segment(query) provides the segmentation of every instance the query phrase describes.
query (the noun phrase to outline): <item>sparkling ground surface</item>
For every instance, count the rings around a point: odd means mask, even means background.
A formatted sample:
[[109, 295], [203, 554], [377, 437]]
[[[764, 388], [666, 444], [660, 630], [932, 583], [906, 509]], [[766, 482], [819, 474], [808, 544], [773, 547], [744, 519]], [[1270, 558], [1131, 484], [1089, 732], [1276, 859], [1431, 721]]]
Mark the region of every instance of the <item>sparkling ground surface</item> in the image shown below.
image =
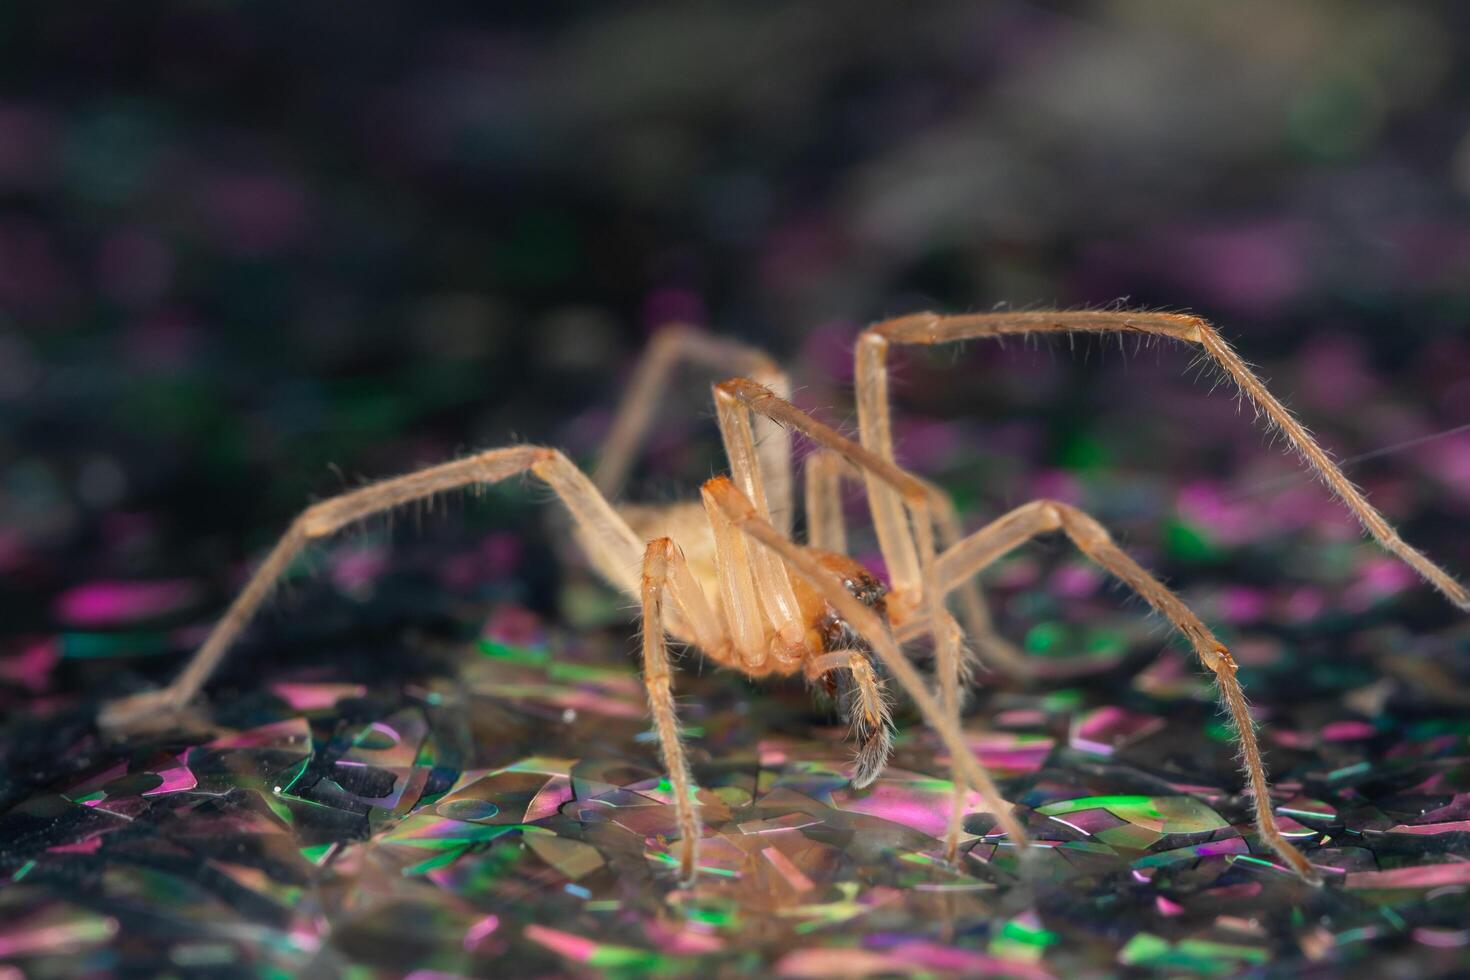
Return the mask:
[[[960, 868], [944, 867], [937, 854], [950, 787], [937, 743], [907, 715], [892, 769], [863, 793], [846, 785], [843, 732], [797, 688], [759, 686], [719, 672], [681, 678], [681, 703], [707, 830], [698, 885], [679, 889], [672, 868], [673, 806], [657, 765], [626, 629], [555, 630], [515, 604], [491, 607], [476, 640], [447, 642], [406, 631], [392, 668], [350, 666], [355, 641], [314, 636], [303, 663], [239, 671], [177, 732], [106, 744], [67, 700], [38, 698], [26, 731], [9, 729], [11, 805], [1, 820], [0, 958], [29, 977], [117, 970], [278, 974], [305, 970], [557, 975], [766, 971], [788, 976], [993, 974], [1031, 977], [1160, 972], [1219, 976], [1308, 969], [1374, 975], [1447, 975], [1470, 964], [1470, 727], [1462, 691], [1432, 652], [1465, 649], [1470, 632], [1454, 625], [1417, 637], [1370, 610], [1350, 622], [1321, 617], [1276, 635], [1248, 631], [1236, 648], [1262, 711], [1280, 818], [1329, 880], [1317, 891], [1288, 876], [1254, 838], [1225, 731], [1198, 671], [1133, 624], [1138, 611], [1101, 604], [1096, 612], [1030, 630], [1032, 655], [1087, 675], [1031, 689], [984, 689], [969, 720], [970, 739], [1039, 843], [1024, 859], [973, 804]], [[119, 636], [146, 644], [148, 632], [76, 630], [40, 640], [3, 662], [11, 679], [38, 683], [78, 659], [118, 654]], [[191, 599], [186, 590], [98, 583], [61, 599], [115, 627]], [[300, 627], [280, 617], [272, 644]]]

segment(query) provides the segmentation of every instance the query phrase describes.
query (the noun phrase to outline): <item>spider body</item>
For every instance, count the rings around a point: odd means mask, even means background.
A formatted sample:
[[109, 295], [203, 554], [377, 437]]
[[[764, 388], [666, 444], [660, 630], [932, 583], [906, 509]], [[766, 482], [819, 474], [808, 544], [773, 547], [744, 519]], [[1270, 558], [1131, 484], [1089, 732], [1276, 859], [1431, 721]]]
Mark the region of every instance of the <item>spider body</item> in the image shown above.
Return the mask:
[[[1027, 660], [992, 628], [975, 575], [1038, 535], [1058, 534], [1148, 602], [1185, 639], [1214, 680], [1233, 723], [1259, 840], [1305, 881], [1320, 883], [1318, 872], [1279, 830], [1252, 720], [1228, 650], [1178, 596], [1130, 557], [1093, 517], [1059, 500], [1033, 500], [966, 535], [947, 493], [894, 463], [886, 360], [893, 345], [929, 345], [1018, 334], [1130, 332], [1196, 344], [1242, 390], [1379, 542], [1460, 607], [1470, 609], [1470, 595], [1453, 577], [1405, 542], [1207, 322], [1193, 316], [1140, 312], [1036, 312], [952, 316], [917, 314], [870, 326], [857, 343], [855, 370], [859, 440], [850, 439], [790, 404], [787, 377], [769, 357], [742, 345], [678, 327], [661, 333], [637, 368], [596, 469], [589, 478], [557, 449], [529, 445], [494, 449], [361, 488], [311, 506], [293, 522], [190, 662], [167, 688], [116, 701], [101, 712], [101, 725], [117, 730], [167, 719], [194, 698], [294, 557], [307, 545], [374, 514], [448, 490], [530, 474], [549, 486], [570, 513], [580, 550], [603, 579], [640, 603], [644, 682], [664, 764], [672, 784], [682, 878], [693, 880], [702, 828], [676, 716], [669, 639], [695, 647], [710, 661], [753, 677], [800, 677], [834, 697], [858, 744], [851, 780], [860, 789], [882, 773], [892, 741], [887, 694], [894, 685], [913, 702], [947, 751], [955, 790], [944, 855], [957, 858], [967, 789], [977, 791], [1000, 831], [1017, 848], [1028, 845], [1027, 831], [967, 742], [960, 724], [970, 642], [997, 671], [1025, 677]], [[715, 409], [731, 473], [705, 482], [698, 502], [659, 506], [614, 504], [669, 373], [682, 361], [742, 374], [713, 386]], [[844, 480], [863, 483], [890, 582], [886, 586], [848, 554], [839, 491]], [[804, 463], [807, 541], [793, 541], [793, 432], [819, 447]], [[921, 638], [932, 644], [937, 696], [906, 656], [903, 646]]]
[[[812, 659], [835, 651], [864, 648], [866, 644], [825, 598], [799, 577], [791, 582], [801, 625], [799, 639], [793, 642], [791, 633], [783, 633], [767, 620], [760, 643], [755, 649], [737, 650], [732, 642], [701, 651], [707, 659], [755, 678], [792, 676], [803, 672]], [[678, 546], [689, 569], [715, 616], [725, 618], [729, 613], [722, 598], [716, 541], [708, 512], [702, 504], [683, 502], [661, 506], [631, 505], [617, 508], [636, 535], [647, 540], [668, 538]], [[869, 570], [851, 556], [834, 552], [816, 551], [822, 566], [832, 572], [855, 598], [888, 620], [887, 587]]]

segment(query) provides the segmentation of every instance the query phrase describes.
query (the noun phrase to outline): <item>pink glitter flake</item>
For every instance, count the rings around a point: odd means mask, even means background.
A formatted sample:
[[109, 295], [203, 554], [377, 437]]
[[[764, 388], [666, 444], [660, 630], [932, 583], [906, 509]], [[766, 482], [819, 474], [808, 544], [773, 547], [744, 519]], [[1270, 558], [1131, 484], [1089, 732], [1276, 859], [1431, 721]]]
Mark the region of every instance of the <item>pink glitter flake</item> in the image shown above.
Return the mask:
[[1441, 886], [1470, 884], [1470, 861], [1427, 865], [1380, 871], [1350, 872], [1346, 877], [1346, 887], [1350, 889], [1428, 888]]

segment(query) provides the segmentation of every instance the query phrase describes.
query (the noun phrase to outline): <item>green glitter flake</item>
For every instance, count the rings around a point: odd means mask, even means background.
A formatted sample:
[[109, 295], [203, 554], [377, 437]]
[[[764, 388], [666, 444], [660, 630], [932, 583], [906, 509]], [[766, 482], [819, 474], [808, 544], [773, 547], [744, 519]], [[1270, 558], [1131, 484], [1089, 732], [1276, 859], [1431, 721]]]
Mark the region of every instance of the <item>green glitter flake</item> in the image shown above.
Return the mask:
[[1328, 782], [1335, 782], [1348, 780], [1358, 776], [1365, 775], [1371, 772], [1371, 766], [1369, 762], [1365, 761], [1351, 766], [1338, 769], [1328, 773]]
[[1075, 710], [1083, 703], [1083, 691], [1072, 687], [1049, 692], [1042, 696], [1041, 703], [1043, 710], [1049, 713], [1058, 713]]
[[[679, 859], [667, 852], [649, 852], [646, 857], [668, 867], [678, 867]], [[708, 874], [722, 877], [735, 878], [740, 875], [734, 870], [701, 866], [697, 869], [700, 874]]]
[[1335, 808], [1321, 801], [1302, 799], [1289, 804], [1277, 807], [1277, 814], [1300, 820], [1330, 821], [1336, 819], [1337, 813]]
[[543, 665], [550, 661], [550, 654], [548, 650], [517, 647], [482, 638], [478, 644], [480, 652], [489, 659], [513, 663], [532, 665]]
[[1046, 947], [1054, 945], [1060, 941], [1059, 935], [1052, 931], [1042, 928], [1038, 925], [1034, 926], [1017, 919], [1006, 923], [1001, 932], [1002, 938], [1033, 947]]
[[175, 647], [164, 634], [153, 632], [68, 632], [61, 635], [61, 657], [71, 660], [82, 660], [163, 655], [174, 652]]
[[734, 928], [740, 919], [738, 908], [734, 903], [691, 907], [684, 909], [685, 917], [692, 923], [724, 929]]
[[1058, 802], [1039, 807], [1037, 812], [1047, 816], [1062, 816], [1083, 811], [1101, 809], [1131, 824], [1164, 834], [1188, 834], [1212, 832], [1229, 826], [1228, 822], [1200, 801], [1186, 796], [1155, 797], [1141, 796], [1098, 796]]
[[1153, 934], [1141, 933], [1134, 936], [1119, 954], [1119, 962], [1128, 966], [1140, 966], [1173, 971], [1186, 971], [1209, 975], [1222, 975], [1237, 972], [1243, 964], [1256, 965], [1265, 963], [1269, 957], [1266, 950], [1254, 947], [1193, 939], [1187, 939], [1175, 944]]

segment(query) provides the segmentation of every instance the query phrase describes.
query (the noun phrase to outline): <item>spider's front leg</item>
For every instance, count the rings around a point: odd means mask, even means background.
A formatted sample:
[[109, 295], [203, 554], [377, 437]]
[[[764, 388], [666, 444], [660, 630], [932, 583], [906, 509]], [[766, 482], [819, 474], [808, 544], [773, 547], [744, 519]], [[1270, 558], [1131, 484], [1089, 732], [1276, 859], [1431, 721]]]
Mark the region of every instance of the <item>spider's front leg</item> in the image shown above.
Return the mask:
[[[958, 725], [963, 698], [961, 690], [964, 656], [958, 633], [942, 626], [949, 621], [937, 576], [936, 528], [943, 524], [934, 517], [949, 505], [937, 489], [826, 426], [766, 388], [747, 379], [733, 378], [715, 385], [716, 407], [734, 478], [760, 518], [766, 518], [748, 419], [751, 412], [798, 431], [844, 460], [890, 492], [902, 503], [901, 531], [917, 558], [917, 584], [901, 585], [898, 571], [889, 566], [894, 582], [895, 622], [917, 616], [931, 623], [942, 711]], [[953, 762], [956, 789], [945, 851], [948, 860], [956, 858], [965, 804], [960, 760]], [[880, 533], [886, 561], [890, 556]], [[875, 521], [882, 518], [874, 506]]]
[[978, 792], [1006, 836], [1018, 847], [1028, 847], [1029, 836], [1001, 795], [987, 769], [965, 741], [958, 712], [931, 695], [917, 669], [902, 652], [883, 618], [852, 594], [834, 572], [824, 564], [820, 553], [792, 542], [758, 514], [753, 504], [725, 477], [709, 480], [702, 489], [707, 499], [724, 514], [735, 529], [781, 559], [785, 566], [806, 581], [832, 608], [874, 654], [917, 707], [950, 754], [955, 773], [955, 793], [960, 800], [966, 785]]

